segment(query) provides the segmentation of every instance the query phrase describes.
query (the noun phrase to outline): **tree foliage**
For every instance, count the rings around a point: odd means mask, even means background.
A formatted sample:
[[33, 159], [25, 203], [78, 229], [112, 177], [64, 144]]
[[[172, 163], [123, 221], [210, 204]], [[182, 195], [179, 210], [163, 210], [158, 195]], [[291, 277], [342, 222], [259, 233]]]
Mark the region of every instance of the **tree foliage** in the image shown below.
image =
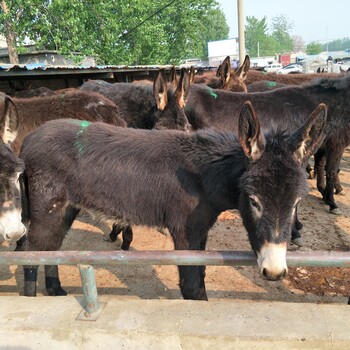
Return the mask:
[[323, 51], [322, 46], [322, 44], [315, 42], [311, 42], [307, 45], [306, 49], [306, 53], [309, 55], [314, 55], [318, 54]]
[[274, 47], [274, 43], [271, 42], [268, 31], [267, 19], [265, 15], [262, 20], [258, 20], [257, 18], [253, 16], [251, 17], [247, 16], [246, 21], [245, 32], [246, 48], [249, 55], [253, 57], [260, 56], [265, 56], [270, 55], [271, 47], [271, 43]]
[[265, 15], [262, 20], [260, 20], [254, 17], [247, 17], [246, 20], [247, 23], [245, 28], [246, 48], [251, 56], [258, 56], [258, 46], [259, 48], [259, 56], [273, 56], [276, 54], [293, 51], [294, 47], [294, 42], [290, 32], [293, 28], [293, 24], [289, 21], [287, 17], [283, 15], [280, 15], [272, 18], [271, 30], [268, 29], [267, 18]]
[[332, 51], [343, 51], [350, 50], [350, 38], [346, 37], [346, 38], [334, 40], [329, 42], [325, 44], [323, 44], [323, 51]]
[[289, 32], [293, 29], [293, 23], [289, 22], [286, 16], [280, 15], [272, 18], [272, 32], [271, 36], [275, 39], [276, 45], [276, 53], [291, 52], [293, 49], [293, 40]]
[[[16, 47], [19, 52], [24, 51], [23, 39], [29, 39], [39, 48], [52, 49], [66, 55], [76, 52], [86, 55], [95, 55], [99, 64], [154, 64], [177, 63], [182, 59], [189, 57], [196, 57], [207, 58], [206, 41], [228, 39], [229, 28], [224, 15], [216, 0], [161, 0], [157, 1], [133, 0], [127, 2], [115, 0], [48, 0], [44, 1], [34, 0], [1, 0], [6, 2], [10, 12], [7, 16], [2, 10], [1, 17], [1, 23], [10, 23], [16, 38]], [[0, 24], [0, 31], [6, 35], [4, 26]]]

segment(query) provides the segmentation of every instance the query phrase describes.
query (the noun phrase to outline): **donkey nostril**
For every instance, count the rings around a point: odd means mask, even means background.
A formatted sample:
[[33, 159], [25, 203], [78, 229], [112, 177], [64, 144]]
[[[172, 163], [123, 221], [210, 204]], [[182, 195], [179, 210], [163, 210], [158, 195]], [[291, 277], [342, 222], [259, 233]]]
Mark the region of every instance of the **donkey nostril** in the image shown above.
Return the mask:
[[10, 240], [10, 236], [7, 234], [5, 234], [5, 238], [6, 240]]
[[263, 276], [267, 278], [267, 272], [266, 268], [263, 268], [262, 272]]

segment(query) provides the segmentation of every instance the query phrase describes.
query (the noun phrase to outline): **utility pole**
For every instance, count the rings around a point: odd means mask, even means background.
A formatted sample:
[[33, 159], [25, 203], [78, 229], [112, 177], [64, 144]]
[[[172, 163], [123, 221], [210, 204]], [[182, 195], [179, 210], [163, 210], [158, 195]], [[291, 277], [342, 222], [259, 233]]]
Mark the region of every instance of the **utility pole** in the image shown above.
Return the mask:
[[240, 64], [242, 64], [244, 60], [245, 56], [245, 43], [244, 24], [243, 4], [243, 0], [237, 0], [238, 23], [238, 30], [239, 50], [239, 58]]

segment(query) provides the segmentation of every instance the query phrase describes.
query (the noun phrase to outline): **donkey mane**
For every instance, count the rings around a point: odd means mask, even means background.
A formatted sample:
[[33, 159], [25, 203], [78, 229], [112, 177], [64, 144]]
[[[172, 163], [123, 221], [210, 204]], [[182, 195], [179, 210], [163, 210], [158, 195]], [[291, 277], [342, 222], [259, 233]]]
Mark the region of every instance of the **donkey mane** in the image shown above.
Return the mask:
[[333, 89], [338, 91], [339, 90], [345, 90], [350, 88], [350, 76], [339, 76], [339, 78], [323, 78], [317, 79], [312, 82], [315, 87], [319, 87], [326, 90], [329, 89], [329, 90]]

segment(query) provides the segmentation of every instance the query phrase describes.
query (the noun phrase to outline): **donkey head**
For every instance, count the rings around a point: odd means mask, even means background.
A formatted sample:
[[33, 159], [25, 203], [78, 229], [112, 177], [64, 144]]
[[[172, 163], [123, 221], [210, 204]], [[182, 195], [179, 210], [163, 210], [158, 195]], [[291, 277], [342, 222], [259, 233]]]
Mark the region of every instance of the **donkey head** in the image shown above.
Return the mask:
[[324, 104], [320, 104], [303, 125], [291, 135], [288, 136], [281, 132], [277, 132], [265, 138], [261, 131], [258, 119], [250, 103], [246, 102], [241, 112], [239, 120], [239, 137], [241, 145], [249, 163], [247, 170], [241, 179], [240, 186], [241, 190], [239, 204], [239, 209], [253, 249], [257, 256], [259, 269], [263, 276], [271, 280], [278, 280], [287, 274], [286, 254], [288, 241], [289, 241], [297, 203], [308, 191], [304, 164], [305, 160], [313, 154], [324, 137], [323, 131], [326, 121], [327, 109]]
[[0, 135], [1, 139], [0, 144], [0, 233], [7, 241], [15, 241], [25, 234], [26, 230], [25, 226], [21, 223], [21, 214], [22, 210], [21, 195], [19, 179], [20, 175], [24, 170], [24, 164], [11, 149], [11, 144], [16, 138], [19, 124], [17, 111], [13, 102], [10, 97], [0, 92]]
[[157, 109], [155, 114], [156, 120], [155, 129], [175, 129], [185, 131], [190, 131], [191, 127], [185, 114], [184, 108], [185, 106], [185, 100], [188, 94], [190, 84], [188, 72], [183, 68], [179, 79], [177, 83], [175, 91], [174, 92], [171, 84], [167, 84], [166, 77], [164, 69], [159, 70], [156, 76], [153, 87], [153, 93], [156, 101]]
[[217, 71], [217, 75], [222, 79], [222, 85], [221, 89], [229, 91], [240, 92], [247, 92], [247, 88], [244, 82], [250, 67], [250, 59], [248, 55], [246, 55], [243, 64], [239, 67], [237, 71], [231, 71], [230, 57], [228, 55], [219, 67]]

